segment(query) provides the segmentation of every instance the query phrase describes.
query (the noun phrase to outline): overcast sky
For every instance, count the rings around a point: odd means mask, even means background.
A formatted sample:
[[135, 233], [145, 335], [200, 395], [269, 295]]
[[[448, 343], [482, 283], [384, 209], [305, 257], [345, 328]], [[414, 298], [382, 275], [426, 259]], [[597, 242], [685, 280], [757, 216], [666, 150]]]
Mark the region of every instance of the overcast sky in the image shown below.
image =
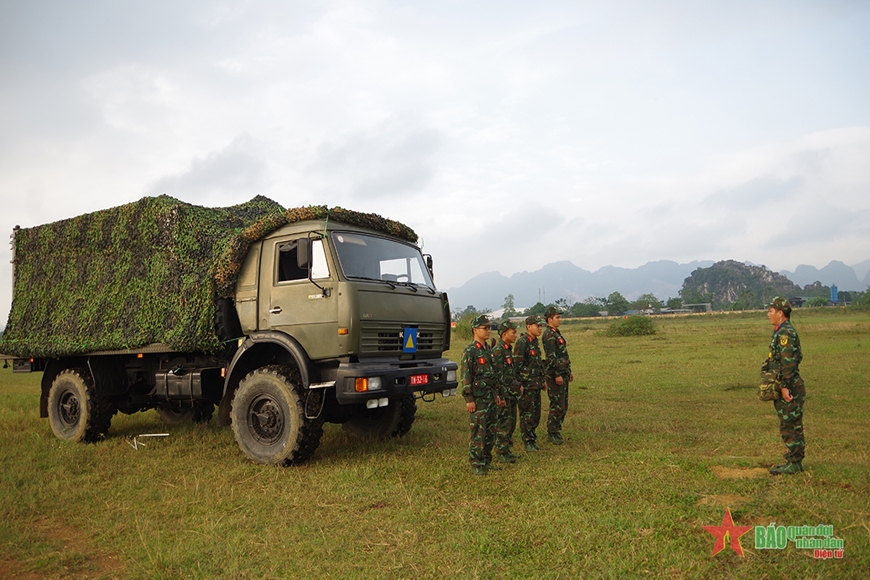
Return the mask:
[[[261, 193], [288, 207], [318, 203], [382, 214], [413, 226], [435, 259], [436, 280], [443, 289], [460, 285], [479, 272], [497, 270], [506, 275], [564, 259], [590, 271], [609, 264], [633, 268], [652, 260], [746, 260], [778, 270], [841, 260], [851, 265], [870, 258], [870, 1], [678, 1], [470, 2], [116, 1], [0, 1], [0, 230], [3, 240], [15, 224], [29, 227], [163, 193], [203, 206], [233, 206]], [[0, 325], [11, 301], [11, 255], [5, 242], [0, 247]]]

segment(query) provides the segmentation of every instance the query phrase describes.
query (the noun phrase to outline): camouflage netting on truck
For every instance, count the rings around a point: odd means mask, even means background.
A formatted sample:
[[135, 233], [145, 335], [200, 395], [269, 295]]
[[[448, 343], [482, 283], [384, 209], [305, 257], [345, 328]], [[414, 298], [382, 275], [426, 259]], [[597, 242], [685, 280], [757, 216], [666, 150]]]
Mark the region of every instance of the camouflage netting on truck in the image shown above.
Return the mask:
[[23, 357], [66, 356], [96, 351], [130, 349], [161, 342], [180, 352], [217, 352], [222, 346], [214, 330], [215, 298], [232, 296], [240, 268], [251, 242], [257, 241], [284, 224], [312, 219], [348, 223], [393, 235], [413, 243], [418, 237], [408, 226], [378, 216], [320, 205], [287, 209], [261, 195], [244, 204], [225, 208], [207, 208], [189, 204], [164, 195], [16, 232], [14, 298], [5, 333], [0, 341], [0, 353]]

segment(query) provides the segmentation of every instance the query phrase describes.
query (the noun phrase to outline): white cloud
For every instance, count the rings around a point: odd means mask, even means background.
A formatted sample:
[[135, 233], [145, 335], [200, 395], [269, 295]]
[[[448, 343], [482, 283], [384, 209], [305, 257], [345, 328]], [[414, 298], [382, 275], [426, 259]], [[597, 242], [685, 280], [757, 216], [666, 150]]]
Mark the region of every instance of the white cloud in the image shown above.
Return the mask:
[[[739, 259], [790, 270], [801, 263], [862, 262], [870, 256], [866, 226], [870, 185], [870, 5], [846, 2], [803, 4], [772, 2], [598, 2], [535, 4], [520, 2], [444, 3], [362, 2], [160, 2], [0, 3], [0, 205], [0, 233], [123, 203], [163, 190], [186, 201], [226, 206], [261, 193], [285, 205], [324, 203], [380, 213], [412, 225], [435, 258], [440, 286], [458, 285], [477, 272], [497, 269], [507, 274], [562, 259], [589, 270], [608, 264], [630, 267], [652, 260]], [[8, 308], [11, 269], [0, 259], [0, 313]]]

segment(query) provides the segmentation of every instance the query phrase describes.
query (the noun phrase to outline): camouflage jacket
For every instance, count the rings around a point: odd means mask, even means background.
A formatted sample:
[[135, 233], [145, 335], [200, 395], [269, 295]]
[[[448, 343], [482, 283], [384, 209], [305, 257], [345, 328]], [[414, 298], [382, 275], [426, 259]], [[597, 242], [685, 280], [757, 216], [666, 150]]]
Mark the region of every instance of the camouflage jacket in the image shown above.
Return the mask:
[[769, 371], [775, 373], [784, 387], [791, 388], [799, 377], [799, 365], [802, 359], [802, 355], [799, 337], [789, 320], [786, 320], [774, 330], [769, 349], [767, 367]]
[[543, 346], [547, 361], [546, 366], [546, 372], [547, 376], [552, 377], [560, 376], [566, 379], [571, 373], [571, 366], [569, 357], [567, 351], [567, 345], [559, 330], [548, 326], [544, 331], [542, 338]]
[[476, 398], [489, 396], [493, 397], [498, 394], [498, 388], [495, 371], [493, 365], [491, 348], [487, 345], [478, 341], [474, 341], [467, 346], [463, 352], [460, 365], [461, 378], [460, 382], [462, 395], [466, 402], [474, 402]]
[[516, 366], [516, 375], [521, 384], [528, 388], [541, 388], [543, 383], [543, 377], [544, 373], [543, 362], [541, 358], [541, 352], [537, 338], [532, 339], [526, 334], [522, 334], [514, 346], [513, 362]]
[[512, 346], [500, 340], [493, 349], [492, 356], [496, 379], [500, 388], [500, 395], [514, 398], [518, 398], [520, 386], [516, 376], [516, 367], [513, 359]]

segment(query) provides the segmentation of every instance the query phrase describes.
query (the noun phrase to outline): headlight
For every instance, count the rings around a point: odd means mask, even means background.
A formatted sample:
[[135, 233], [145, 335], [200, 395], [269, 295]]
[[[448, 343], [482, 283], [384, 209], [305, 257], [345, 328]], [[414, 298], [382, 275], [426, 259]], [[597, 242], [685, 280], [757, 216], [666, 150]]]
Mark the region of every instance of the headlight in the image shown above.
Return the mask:
[[370, 377], [366, 378], [360, 377], [355, 379], [354, 387], [356, 392], [365, 392], [379, 390], [381, 389], [381, 377]]
[[447, 382], [455, 382], [456, 380], [456, 370], [449, 370], [447, 373]]

